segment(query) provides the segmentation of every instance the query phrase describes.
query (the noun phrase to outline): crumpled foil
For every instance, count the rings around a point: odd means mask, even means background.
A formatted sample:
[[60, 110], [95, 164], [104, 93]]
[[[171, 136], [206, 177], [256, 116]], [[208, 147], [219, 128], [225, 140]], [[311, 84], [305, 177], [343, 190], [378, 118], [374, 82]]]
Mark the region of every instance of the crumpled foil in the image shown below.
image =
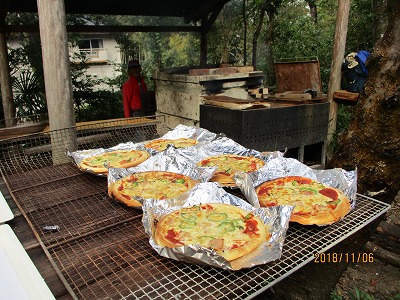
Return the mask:
[[255, 207], [260, 207], [257, 195], [256, 196], [255, 188], [266, 181], [286, 176], [304, 176], [321, 182], [327, 185], [340, 190], [349, 198], [352, 209], [356, 206], [357, 180], [357, 170], [347, 171], [339, 168], [324, 170], [319, 170], [313, 169], [293, 158], [275, 157], [266, 162], [266, 165], [253, 173], [247, 174], [243, 172], [235, 173], [234, 180], [248, 201]]
[[[189, 160], [178, 153], [178, 149], [177, 149], [171, 145], [167, 147], [167, 149], [152, 156], [142, 163], [135, 167], [129, 168], [109, 168], [107, 178], [109, 188], [117, 180], [131, 175], [135, 173], [149, 171], [164, 171], [182, 174], [190, 177], [200, 182], [208, 182], [217, 168], [215, 167], [198, 167]], [[144, 198], [139, 197], [133, 197], [142, 204]]]
[[161, 138], [166, 139], [188, 138], [194, 139], [198, 141], [199, 142], [210, 141], [215, 139], [218, 135], [218, 134], [209, 131], [203, 128], [201, 128], [179, 124], [172, 130], [163, 135]]
[[[279, 259], [282, 254], [282, 250], [289, 221], [293, 206], [279, 206], [267, 208], [255, 208], [242, 199], [228, 193], [216, 183], [208, 182], [199, 184], [186, 194], [178, 199], [169, 199], [161, 201], [154, 199], [149, 199], [143, 202], [143, 217], [142, 219], [145, 231], [149, 236], [150, 245], [162, 256], [184, 262], [202, 265], [206, 265], [227, 270], [237, 270], [267, 263]], [[229, 262], [212, 250], [196, 245], [187, 245], [175, 248], [161, 247], [154, 241], [153, 236], [155, 229], [154, 223], [165, 215], [181, 208], [206, 203], [222, 203], [235, 205], [249, 212], [252, 212], [263, 220], [271, 234], [270, 239], [264, 243], [258, 248], [246, 255], [233, 261]]]

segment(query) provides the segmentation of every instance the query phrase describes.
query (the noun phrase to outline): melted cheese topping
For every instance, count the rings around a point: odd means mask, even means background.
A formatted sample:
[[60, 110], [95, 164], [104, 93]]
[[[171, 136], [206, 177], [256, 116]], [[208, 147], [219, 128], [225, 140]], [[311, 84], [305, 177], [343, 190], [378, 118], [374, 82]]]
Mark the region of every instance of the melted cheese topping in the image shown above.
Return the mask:
[[123, 164], [134, 162], [139, 158], [143, 157], [145, 155], [144, 151], [137, 150], [118, 150], [116, 151], [108, 152], [85, 159], [81, 162], [90, 167], [104, 167], [106, 163], [111, 167], [118, 167]]
[[121, 179], [119, 182], [118, 190], [121, 195], [128, 197], [139, 196], [143, 198], [165, 199], [174, 197], [184, 193], [188, 190], [188, 181], [193, 179], [180, 174], [161, 172], [151, 172], [149, 173], [136, 173], [127, 178]]
[[257, 194], [263, 206], [288, 205], [295, 205], [293, 212], [295, 214], [316, 214], [321, 211], [329, 211], [335, 208], [340, 201], [338, 198], [338, 192], [334, 189], [326, 186], [319, 182], [309, 180], [311, 183], [299, 183], [298, 181], [282, 182], [282, 181], [272, 186], [269, 185], [264, 187], [262, 186], [258, 189]]
[[252, 213], [235, 209], [228, 209], [227, 205], [217, 206], [209, 204], [199, 206], [195, 206], [177, 211], [168, 216], [161, 225], [164, 233], [166, 233], [165, 239], [177, 245], [184, 245], [197, 244], [204, 247], [219, 250], [225, 250], [238, 248], [247, 244], [249, 240], [258, 236], [261, 225]]
[[180, 138], [178, 139], [160, 139], [152, 141], [146, 144], [145, 147], [154, 149], [160, 151], [164, 151], [167, 147], [170, 144], [174, 145], [177, 148], [185, 148], [197, 144], [197, 141], [193, 139], [184, 138]]
[[201, 161], [199, 165], [203, 167], [207, 166], [210, 167], [216, 166], [218, 167], [215, 174], [224, 174], [228, 176], [233, 176], [237, 172], [241, 171], [246, 172], [251, 172], [255, 171], [265, 164], [263, 160], [252, 157], [241, 156], [235, 155], [217, 155], [219, 156], [214, 156]]

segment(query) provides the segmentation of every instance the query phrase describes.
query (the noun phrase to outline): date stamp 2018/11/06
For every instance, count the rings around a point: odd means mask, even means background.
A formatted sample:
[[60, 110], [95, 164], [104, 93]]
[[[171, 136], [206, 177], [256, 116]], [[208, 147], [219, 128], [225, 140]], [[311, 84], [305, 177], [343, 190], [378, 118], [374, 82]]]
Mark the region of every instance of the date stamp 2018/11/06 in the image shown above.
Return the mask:
[[372, 263], [374, 260], [373, 253], [338, 253], [334, 252], [330, 253], [323, 253], [325, 252], [319, 253], [318, 252], [314, 254], [314, 263], [339, 263], [343, 262], [348, 263]]

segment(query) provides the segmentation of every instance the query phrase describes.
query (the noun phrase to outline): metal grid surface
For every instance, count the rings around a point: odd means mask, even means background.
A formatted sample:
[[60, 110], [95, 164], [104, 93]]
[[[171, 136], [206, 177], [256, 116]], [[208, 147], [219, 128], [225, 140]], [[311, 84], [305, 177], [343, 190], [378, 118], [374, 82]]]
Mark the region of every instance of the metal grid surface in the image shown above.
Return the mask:
[[[19, 204], [56, 264], [71, 288], [77, 299], [175, 299], [179, 297], [183, 299], [237, 299], [250, 298], [263, 291], [313, 259], [315, 253], [325, 251], [387, 211], [389, 205], [362, 196], [358, 196], [356, 209], [349, 214], [344, 220], [327, 227], [291, 225], [288, 231], [281, 259], [268, 264], [234, 272], [182, 263], [159, 256], [150, 246], [142, 225], [140, 211], [128, 208], [109, 198], [105, 190], [107, 182], [90, 174], [81, 174], [72, 164], [49, 167], [38, 170], [33, 170], [16, 181], [16, 175], [5, 177], [14, 198]], [[50, 232], [41, 230], [44, 224], [61, 226], [60, 232]], [[30, 183], [30, 178], [39, 178], [43, 181], [38, 185]], [[16, 185], [11, 184], [15, 179]]]
[[51, 131], [44, 129], [44, 131], [38, 133], [25, 135], [13, 138], [0, 140], [0, 168], [4, 174], [8, 174], [19, 173], [52, 165], [55, 163], [72, 161], [66, 154], [67, 149], [71, 151], [77, 150], [101, 148], [107, 148], [130, 141], [135, 142], [139, 142], [156, 138], [166, 133], [169, 129], [165, 124], [164, 116], [151, 116], [153, 117], [137, 118], [118, 119], [107, 121], [98, 121], [79, 123], [74, 127]]

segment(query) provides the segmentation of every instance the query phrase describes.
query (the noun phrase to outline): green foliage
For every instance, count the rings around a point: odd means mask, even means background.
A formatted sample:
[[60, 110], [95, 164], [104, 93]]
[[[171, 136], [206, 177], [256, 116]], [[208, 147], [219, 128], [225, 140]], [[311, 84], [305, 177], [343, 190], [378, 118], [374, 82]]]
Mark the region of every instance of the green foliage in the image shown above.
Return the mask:
[[353, 0], [349, 3], [351, 4], [348, 28], [348, 32], [346, 46], [346, 53], [351, 52], [356, 52], [360, 50], [366, 50], [371, 51], [376, 41], [375, 33], [376, 29], [376, 25], [377, 11], [374, 11], [373, 6], [373, 0]]
[[34, 115], [42, 114], [46, 114], [47, 112], [46, 100], [42, 91], [42, 87], [40, 78], [37, 75], [34, 70], [30, 71], [26, 71], [20, 72], [17, 76], [13, 78], [12, 84], [17, 117], [30, 117]]
[[354, 107], [352, 106], [339, 104], [338, 109], [338, 118], [336, 126], [336, 130], [338, 134], [345, 132], [348, 130], [349, 125], [354, 113]]
[[373, 300], [375, 299], [374, 296], [371, 295], [361, 290], [356, 287], [354, 293], [350, 293], [349, 296], [351, 300]]
[[[354, 287], [354, 292], [349, 291], [349, 299], [352, 300], [375, 300], [374, 296], [363, 291], [356, 287]], [[334, 292], [331, 292], [330, 297], [331, 300], [343, 300], [343, 296], [339, 295], [336, 291], [332, 291]]]
[[80, 104], [76, 106], [76, 113], [78, 121], [84, 121], [101, 120], [119, 118], [123, 118], [122, 101], [122, 96], [120, 92], [116, 92], [101, 90], [99, 91], [94, 91], [85, 97], [85, 101]]

